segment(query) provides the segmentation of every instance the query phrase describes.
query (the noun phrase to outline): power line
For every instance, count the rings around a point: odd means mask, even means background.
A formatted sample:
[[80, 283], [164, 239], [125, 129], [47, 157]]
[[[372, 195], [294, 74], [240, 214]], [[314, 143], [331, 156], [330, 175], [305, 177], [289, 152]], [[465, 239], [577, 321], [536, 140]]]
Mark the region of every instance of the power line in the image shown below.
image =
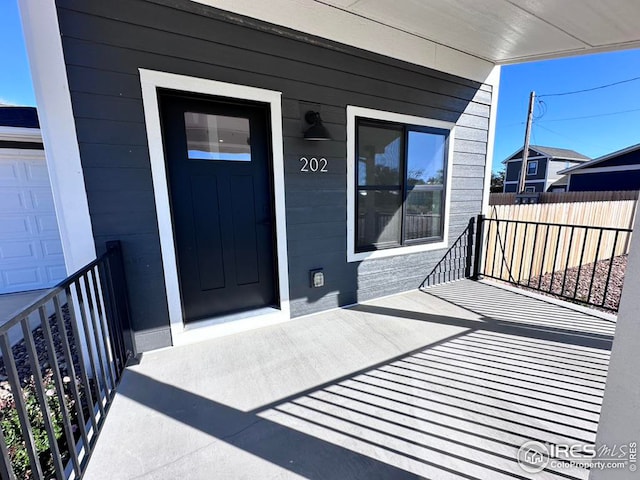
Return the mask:
[[584, 140], [581, 140], [581, 142], [577, 142], [577, 140], [555, 131], [541, 125], [537, 124], [536, 126], [551, 133], [571, 141], [575, 143], [587, 143], [598, 148], [604, 149], [608, 148], [601, 145], [599, 145], [589, 141], [585, 142]]
[[[545, 104], [545, 109], [543, 113], [534, 118], [534, 123], [545, 123], [566, 121], [575, 120], [595, 118], [607, 116], [621, 115], [622, 114], [631, 113], [640, 111], [640, 108], [610, 112], [588, 115], [572, 117], [567, 117], [552, 119], [541, 120], [543, 116], [547, 113], [546, 106]], [[523, 125], [527, 122], [515, 122], [502, 126], [505, 127], [509, 127], [517, 125]]]
[[640, 76], [632, 78], [599, 86], [591, 88], [573, 91], [556, 93], [539, 95], [538, 98], [547, 97], [558, 96], [562, 96], [575, 94], [588, 92], [606, 88], [634, 81], [640, 80]]
[[548, 109], [547, 104], [543, 101], [539, 99], [537, 99], [537, 104], [539, 112], [536, 116], [535, 111], [533, 118], [534, 122], [540, 120], [546, 114]]
[[640, 111], [640, 107], [636, 109], [633, 109], [620, 111], [589, 115], [573, 117], [567, 117], [563, 118], [553, 119], [544, 120], [543, 122], [556, 122], [574, 120], [594, 118], [600, 117], [617, 115], [622, 114]]

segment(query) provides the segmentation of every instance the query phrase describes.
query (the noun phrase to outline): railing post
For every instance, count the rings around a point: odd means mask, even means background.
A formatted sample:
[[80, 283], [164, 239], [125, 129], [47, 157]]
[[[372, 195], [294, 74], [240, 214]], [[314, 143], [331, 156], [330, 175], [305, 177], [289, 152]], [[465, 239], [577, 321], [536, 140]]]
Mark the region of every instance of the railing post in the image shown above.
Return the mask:
[[124, 342], [127, 357], [136, 355], [135, 344], [131, 327], [130, 322], [129, 306], [125, 273], [120, 240], [106, 242], [106, 247], [109, 254], [108, 260], [109, 262], [110, 279], [114, 303], [115, 316]]
[[465, 271], [464, 278], [470, 278], [472, 274], [472, 270], [473, 260], [472, 252], [474, 252], [473, 245], [475, 232], [474, 227], [475, 220], [472, 216], [469, 221], [467, 229], [467, 241], [466, 250], [465, 267]]
[[477, 216], [477, 225], [475, 235], [475, 249], [473, 271], [473, 275], [471, 278], [474, 280], [479, 280], [481, 275], [481, 270], [483, 247], [484, 228], [484, 224], [485, 216], [481, 214]]

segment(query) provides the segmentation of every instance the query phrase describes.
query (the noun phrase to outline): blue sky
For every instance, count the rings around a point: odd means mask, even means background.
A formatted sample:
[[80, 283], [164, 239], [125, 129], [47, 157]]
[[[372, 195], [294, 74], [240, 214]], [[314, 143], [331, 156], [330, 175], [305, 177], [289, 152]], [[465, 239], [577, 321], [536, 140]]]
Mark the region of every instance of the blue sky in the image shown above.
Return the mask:
[[0, 46], [0, 63], [3, 67], [0, 71], [0, 103], [5, 103], [35, 106], [35, 100], [28, 63], [25, 50], [16, 0], [0, 0]]
[[543, 97], [543, 95], [591, 88], [640, 76], [640, 50], [624, 51], [508, 66], [502, 68], [493, 166], [495, 170], [501, 167], [500, 162], [523, 145], [526, 118], [530, 91], [534, 90], [545, 106], [537, 105], [535, 112], [538, 119], [533, 122], [531, 143], [541, 145], [572, 149], [591, 157], [596, 157], [640, 142], [640, 80], [630, 82], [589, 92], [572, 95]]
[[[640, 142], [640, 80], [581, 94], [540, 98], [545, 106], [537, 105], [536, 114], [537, 118], [533, 126], [531, 142], [535, 144], [573, 149], [590, 157], [596, 157]], [[635, 77], [640, 77], [640, 50], [626, 51], [507, 66], [502, 68], [493, 169], [501, 169], [501, 161], [523, 145], [529, 91], [533, 90], [540, 95], [586, 89]], [[0, 103], [36, 105], [23, 41], [16, 0], [0, 1], [0, 64], [4, 67], [0, 74]]]

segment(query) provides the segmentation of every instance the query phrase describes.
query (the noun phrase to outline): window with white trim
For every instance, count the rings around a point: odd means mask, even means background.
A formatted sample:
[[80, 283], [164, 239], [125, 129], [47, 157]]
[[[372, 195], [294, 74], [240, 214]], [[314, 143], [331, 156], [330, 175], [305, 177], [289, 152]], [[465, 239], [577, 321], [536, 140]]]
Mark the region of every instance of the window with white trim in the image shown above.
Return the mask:
[[360, 253], [443, 241], [444, 236], [446, 175], [450, 129], [400, 123], [356, 116], [355, 127], [355, 203], [354, 252]]
[[536, 160], [530, 160], [532, 161], [528, 161], [527, 170], [527, 175], [536, 175], [538, 170], [538, 161]]

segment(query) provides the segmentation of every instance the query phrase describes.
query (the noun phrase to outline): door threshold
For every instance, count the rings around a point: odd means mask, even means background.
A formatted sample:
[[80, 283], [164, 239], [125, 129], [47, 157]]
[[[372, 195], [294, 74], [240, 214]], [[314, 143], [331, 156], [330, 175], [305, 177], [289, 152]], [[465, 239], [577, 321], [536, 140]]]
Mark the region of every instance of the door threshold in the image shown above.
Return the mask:
[[279, 309], [271, 307], [262, 308], [200, 320], [183, 326], [181, 332], [173, 332], [173, 345], [183, 345], [251, 330], [284, 322], [290, 320], [288, 309]]

